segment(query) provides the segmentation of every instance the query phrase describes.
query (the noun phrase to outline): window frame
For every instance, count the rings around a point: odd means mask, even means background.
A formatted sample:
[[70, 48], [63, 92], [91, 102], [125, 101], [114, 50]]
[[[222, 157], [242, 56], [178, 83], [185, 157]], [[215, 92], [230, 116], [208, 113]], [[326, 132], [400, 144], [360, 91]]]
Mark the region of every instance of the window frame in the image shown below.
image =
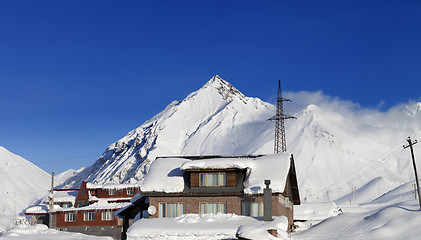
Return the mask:
[[[84, 212], [83, 219], [85, 221], [96, 221], [96, 212]], [[87, 216], [91, 216], [92, 217], [87, 217]]]
[[[225, 172], [205, 172], [203, 173], [199, 173], [199, 187], [226, 187], [227, 185], [226, 181], [227, 179], [227, 173]], [[218, 174], [217, 183], [217, 185], [208, 185], [208, 174]], [[221, 184], [221, 175], [222, 175], [226, 176], [224, 178], [225, 180], [223, 184]], [[202, 184], [202, 176], [205, 175], [205, 184]]]
[[[101, 214], [101, 220], [104, 221], [113, 221], [114, 219], [114, 215], [112, 211], [102, 211]], [[107, 217], [111, 216], [111, 219], [110, 219]], [[104, 217], [105, 215], [105, 219]]]
[[128, 194], [126, 195], [134, 195], [134, 189], [127, 189], [126, 193]]
[[[168, 209], [167, 204], [177, 204], [177, 217], [181, 215], [185, 214], [185, 202], [159, 202], [158, 205], [158, 218], [168, 218]], [[163, 215], [162, 211], [161, 204], [164, 204], [165, 206], [165, 215]], [[183, 213], [180, 213], [180, 205], [183, 205]]]
[[[76, 222], [76, 213], [74, 212], [66, 212], [64, 217], [64, 221], [67, 222]], [[71, 216], [73, 217], [70, 217]]]
[[70, 202], [65, 202], [61, 204], [62, 206], [60, 207], [65, 208], [69, 208], [73, 206], [74, 205]]
[[[227, 213], [227, 202], [199, 202], [199, 208], [200, 214], [217, 214], [215, 213], [208, 213], [208, 204], [211, 203], [217, 203], [218, 205], [218, 209], [217, 213], [225, 213], [223, 214]], [[205, 211], [206, 209], [206, 213], [202, 213], [201, 210], [201, 206], [202, 204], [206, 204]], [[221, 209], [221, 204], [225, 204], [225, 212], [222, 212]]]
[[113, 196], [116, 195], [117, 191], [116, 189], [108, 189], [107, 191], [109, 196]]
[[[256, 217], [263, 217], [264, 207], [263, 201], [256, 202], [250, 201], [243, 201], [241, 207], [241, 215], [245, 216]], [[251, 204], [253, 204], [254, 203], [259, 203], [258, 208], [258, 216], [251, 216]], [[247, 215], [243, 214], [245, 213], [244, 204], [248, 205], [247, 206]]]

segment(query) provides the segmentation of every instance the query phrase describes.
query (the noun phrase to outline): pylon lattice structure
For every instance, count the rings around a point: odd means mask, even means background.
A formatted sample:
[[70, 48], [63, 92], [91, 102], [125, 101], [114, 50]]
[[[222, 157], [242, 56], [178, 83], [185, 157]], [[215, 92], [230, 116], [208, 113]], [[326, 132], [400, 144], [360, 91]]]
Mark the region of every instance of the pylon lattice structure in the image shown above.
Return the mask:
[[287, 115], [283, 113], [283, 102], [286, 101], [290, 101], [292, 100], [288, 99], [282, 97], [281, 87], [281, 83], [279, 79], [278, 92], [277, 101], [276, 114], [276, 115], [270, 119], [268, 120], [276, 120], [275, 128], [275, 132], [274, 153], [276, 154], [282, 152], [286, 152], [286, 144], [285, 129], [285, 125], [284, 120], [287, 119], [295, 119], [295, 117]]

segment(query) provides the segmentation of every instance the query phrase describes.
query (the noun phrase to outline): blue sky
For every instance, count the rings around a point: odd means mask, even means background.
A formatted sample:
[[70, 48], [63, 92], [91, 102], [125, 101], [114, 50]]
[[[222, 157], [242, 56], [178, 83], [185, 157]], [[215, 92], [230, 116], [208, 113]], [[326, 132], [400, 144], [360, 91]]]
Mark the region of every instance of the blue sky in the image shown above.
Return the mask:
[[3, 0], [0, 5], [0, 145], [33, 162], [49, 173], [91, 165], [109, 145], [159, 112], [173, 100], [180, 100], [203, 85], [214, 75], [218, 74], [248, 96], [258, 97], [265, 101], [274, 102], [277, 80], [282, 79], [284, 91], [315, 91], [322, 90], [324, 94], [357, 103], [366, 108], [374, 108], [384, 111], [397, 104], [421, 98], [421, 1], [103, 1], [37, 1]]

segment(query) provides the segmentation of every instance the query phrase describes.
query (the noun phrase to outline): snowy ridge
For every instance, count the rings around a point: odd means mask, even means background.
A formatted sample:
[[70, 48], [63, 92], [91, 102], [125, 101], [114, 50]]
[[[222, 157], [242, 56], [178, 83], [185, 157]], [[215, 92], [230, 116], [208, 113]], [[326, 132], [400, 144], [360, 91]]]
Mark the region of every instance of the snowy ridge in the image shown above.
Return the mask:
[[0, 233], [12, 225], [13, 221], [20, 217], [22, 218], [23, 212], [30, 205], [34, 204], [47, 194], [51, 185], [51, 176], [27, 160], [10, 152], [5, 148], [0, 146], [0, 209]]
[[[364, 193], [364, 197], [360, 196], [359, 201], [368, 202], [393, 188], [414, 179], [409, 150], [403, 150], [402, 146], [409, 135], [414, 139], [421, 138], [421, 114], [418, 114], [421, 103], [411, 103], [393, 108], [386, 112], [368, 110], [352, 111], [353, 105], [348, 102], [340, 102], [328, 105], [318, 101], [318, 105], [310, 104], [291, 112], [298, 119], [286, 121], [287, 148], [294, 156], [300, 193], [302, 202], [311, 201], [331, 201], [336, 200], [349, 201], [352, 192]], [[273, 153], [274, 123], [266, 120], [275, 115], [275, 107], [256, 98], [250, 98], [245, 96], [227, 82], [216, 75], [200, 89], [190, 94], [182, 101], [175, 101], [154, 117], [129, 133], [121, 139], [108, 147], [104, 153], [95, 163], [67, 181], [65, 185], [69, 187], [78, 187], [83, 180], [100, 184], [141, 183], [155, 158], [161, 156], [206, 155], [253, 155]], [[415, 154], [421, 156], [421, 148], [415, 147]], [[284, 106], [289, 115], [288, 109], [293, 104]], [[421, 161], [419, 157], [417, 165], [421, 166]]]
[[[252, 153], [262, 153], [259, 138], [263, 131], [269, 129], [272, 124], [266, 121], [273, 113], [274, 109], [272, 105], [263, 102], [259, 99], [246, 97], [228, 83], [216, 75], [199, 90], [189, 95], [182, 102], [173, 102], [160, 113], [134, 130], [130, 132], [123, 138], [108, 147], [102, 156], [91, 166], [85, 169], [76, 176], [68, 179], [64, 185], [71, 187], [77, 187], [83, 180], [95, 183], [135, 183], [142, 180], [150, 165], [157, 156], [180, 155], [229, 154], [233, 152], [245, 154]], [[267, 153], [271, 152], [272, 147], [268, 145]]]

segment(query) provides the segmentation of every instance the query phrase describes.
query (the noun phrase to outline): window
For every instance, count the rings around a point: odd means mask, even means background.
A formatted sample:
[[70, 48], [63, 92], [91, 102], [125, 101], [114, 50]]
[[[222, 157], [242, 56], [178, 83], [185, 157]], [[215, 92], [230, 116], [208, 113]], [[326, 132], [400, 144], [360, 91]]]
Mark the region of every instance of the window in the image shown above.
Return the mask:
[[199, 180], [200, 181], [199, 186], [203, 187], [216, 186], [226, 186], [226, 173], [200, 173]]
[[255, 217], [259, 217], [263, 216], [263, 202], [242, 202], [242, 215], [247, 216]]
[[132, 189], [127, 189], [127, 195], [133, 195], [134, 194], [134, 190]]
[[159, 216], [160, 218], [169, 217], [176, 217], [185, 213], [185, 208], [184, 203], [160, 203], [159, 206]]
[[70, 213], [65, 213], [65, 222], [75, 222], [76, 220], [76, 214], [72, 212], [68, 212]]
[[289, 208], [290, 206], [290, 201], [288, 197], [286, 197], [285, 200], [285, 207]]
[[114, 219], [114, 215], [113, 212], [109, 211], [105, 211], [103, 212], [102, 213], [102, 220], [105, 221], [110, 221]]
[[97, 195], [97, 191], [95, 190], [90, 190], [90, 194], [93, 196], [96, 196]]
[[62, 206], [62, 208], [68, 208], [72, 207], [72, 203], [63, 203]]
[[224, 202], [210, 203], [206, 202], [204, 203], [200, 203], [200, 213], [203, 214], [215, 214], [219, 212], [224, 213], [226, 213], [226, 203]]
[[96, 217], [96, 212], [84, 212], [84, 221], [95, 221]]
[[111, 195], [115, 195], [116, 193], [116, 189], [108, 189], [108, 194]]

